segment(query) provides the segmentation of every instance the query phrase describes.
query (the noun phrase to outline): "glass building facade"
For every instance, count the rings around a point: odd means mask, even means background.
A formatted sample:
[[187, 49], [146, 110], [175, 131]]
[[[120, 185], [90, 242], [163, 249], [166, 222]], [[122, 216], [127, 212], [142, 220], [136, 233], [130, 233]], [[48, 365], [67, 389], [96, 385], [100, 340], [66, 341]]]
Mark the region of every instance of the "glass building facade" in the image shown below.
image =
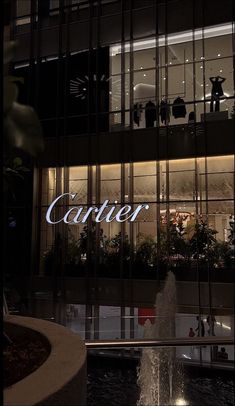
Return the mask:
[[[150, 1], [141, 2], [142, 6], [129, 2], [81, 2], [73, 3], [73, 7], [55, 8], [60, 4], [50, 2], [51, 11], [45, 16], [37, 13], [17, 19], [15, 29], [22, 41], [27, 38], [27, 30], [22, 27], [31, 27], [38, 45], [32, 51], [29, 40], [25, 42], [24, 53], [18, 66], [18, 73], [39, 84], [32, 97], [43, 123], [45, 136], [55, 136], [56, 122], [59, 135], [70, 135], [134, 129], [185, 124], [189, 122], [203, 122], [205, 113], [216, 110], [216, 100], [211, 101], [212, 78], [218, 75], [225, 79], [218, 109], [224, 112], [224, 119], [230, 119], [234, 112], [233, 27], [232, 21], [213, 21], [212, 15], [208, 16], [210, 2], [184, 2], [180, 5], [175, 2]], [[186, 13], [188, 20], [178, 24], [170, 17], [175, 12], [176, 20], [180, 17], [181, 9]], [[232, 6], [228, 0], [226, 9], [229, 15]], [[30, 78], [26, 66], [31, 63]], [[76, 34], [80, 40], [75, 40]], [[222, 6], [218, 4], [220, 11]]]
[[[24, 85], [20, 85], [20, 100], [33, 105], [37, 111], [43, 127], [46, 147], [35, 168], [34, 182], [31, 277], [31, 296], [34, 300], [34, 313], [42, 317], [52, 317], [89, 338], [132, 338], [142, 336], [142, 321], [151, 316], [156, 294], [170, 269], [175, 273], [179, 303], [177, 316], [178, 336], [186, 335], [197, 314], [206, 320], [208, 315], [216, 315], [218, 334], [232, 335], [234, 331], [233, 315], [234, 219], [234, 40], [233, 2], [183, 0], [175, 1], [130, 0], [64, 1], [46, 1], [16, 2], [10, 36], [20, 42], [12, 68], [14, 75], [24, 78]], [[135, 222], [104, 222], [97, 224], [91, 216], [86, 224], [48, 224], [45, 217], [48, 206], [61, 193], [78, 193], [77, 203], [64, 200], [57, 205], [56, 216], [62, 216], [73, 206], [83, 207], [100, 206], [106, 199], [118, 209], [127, 203], [134, 209], [138, 204], [147, 203], [150, 209], [141, 213]]]
[[[74, 256], [68, 255], [65, 262], [75, 265], [71, 270], [73, 276], [79, 276], [90, 256], [89, 268], [96, 269], [98, 274], [103, 272], [109, 276], [135, 277], [136, 260], [140, 254], [140, 263], [143, 267], [141, 277], [157, 276], [160, 261], [167, 266], [173, 262], [184, 264], [188, 267], [194, 264], [198, 249], [191, 247], [197, 225], [208, 232], [208, 239], [213, 238], [220, 244], [229, 245], [232, 231], [234, 196], [234, 157], [230, 155], [201, 158], [192, 158], [163, 161], [156, 161], [90, 166], [73, 166], [65, 168], [53, 168], [43, 169], [41, 175], [42, 192], [39, 210], [41, 218], [41, 228], [40, 257], [44, 262], [40, 271], [42, 275], [51, 270], [45, 267], [45, 260], [53, 251], [56, 233], [62, 232], [68, 248], [74, 251]], [[73, 223], [77, 207], [83, 207], [84, 214], [89, 206], [100, 207], [105, 200], [109, 201], [106, 213], [116, 204], [116, 213], [123, 204], [127, 204], [136, 208], [137, 204], [147, 203], [150, 210], [141, 212], [134, 222], [120, 222], [116, 221], [95, 223], [95, 213], [87, 219], [90, 224], [83, 224], [81, 218], [78, 224]], [[46, 220], [46, 211], [57, 196], [65, 193], [75, 193], [79, 196], [76, 203], [71, 199], [60, 199], [52, 216], [55, 222], [62, 218], [68, 210], [74, 207], [67, 220], [68, 224], [51, 225]], [[224, 265], [222, 257], [218, 256], [211, 265], [217, 267]], [[85, 238], [90, 230], [92, 238], [89, 248]], [[120, 259], [117, 255], [115, 263], [110, 262], [114, 252], [120, 254]], [[148, 273], [144, 266], [156, 268], [154, 272]], [[121, 272], [121, 266], [126, 260], [125, 273]], [[203, 246], [198, 255], [204, 257]], [[212, 255], [211, 251], [206, 260]]]

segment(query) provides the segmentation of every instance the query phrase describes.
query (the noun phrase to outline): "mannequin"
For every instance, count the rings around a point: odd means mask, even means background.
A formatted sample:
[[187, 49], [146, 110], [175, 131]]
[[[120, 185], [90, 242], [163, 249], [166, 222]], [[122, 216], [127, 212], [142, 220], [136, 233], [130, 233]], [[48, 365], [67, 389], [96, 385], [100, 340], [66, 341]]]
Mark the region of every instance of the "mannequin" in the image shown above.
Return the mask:
[[139, 128], [140, 125], [141, 118], [142, 108], [142, 104], [140, 103], [136, 103], [134, 106], [134, 119], [135, 125], [136, 123]]
[[154, 127], [154, 123], [156, 120], [156, 107], [154, 103], [150, 100], [146, 103], [145, 110], [145, 112], [146, 128], [153, 127]]
[[186, 115], [187, 114], [184, 100], [182, 98], [178, 96], [174, 101], [173, 103], [172, 112], [173, 115], [175, 119], [179, 118], [184, 118]]
[[192, 111], [189, 113], [188, 122], [189, 123], [194, 123], [195, 121], [195, 113], [196, 112]]
[[[142, 83], [138, 83], [134, 88], [134, 105], [133, 107], [134, 111], [133, 120], [135, 124], [135, 128], [145, 128], [146, 126], [146, 113], [145, 106], [148, 101], [153, 101], [155, 98], [155, 86], [153, 85], [146, 84]], [[152, 110], [151, 107], [150, 110]], [[147, 115], [148, 117], [148, 112]], [[151, 112], [150, 115], [151, 117]], [[154, 122], [153, 125], [154, 127]]]
[[223, 96], [224, 92], [223, 94], [222, 84], [226, 79], [220, 76], [215, 76], [217, 77], [210, 77], [210, 80], [212, 84], [211, 96], [210, 111], [211, 112], [213, 112], [214, 103], [215, 101], [215, 111], [220, 111], [220, 97]]
[[165, 124], [166, 126], [169, 123], [170, 119], [170, 108], [169, 106], [166, 98], [164, 98], [161, 100], [160, 107], [160, 112], [161, 122]]

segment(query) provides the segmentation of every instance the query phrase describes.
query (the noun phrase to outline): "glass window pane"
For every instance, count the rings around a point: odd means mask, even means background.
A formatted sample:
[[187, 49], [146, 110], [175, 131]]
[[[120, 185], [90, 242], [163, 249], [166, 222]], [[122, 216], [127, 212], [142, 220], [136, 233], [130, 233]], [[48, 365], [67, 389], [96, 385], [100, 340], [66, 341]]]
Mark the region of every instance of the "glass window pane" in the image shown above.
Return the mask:
[[[79, 198], [75, 201], [83, 204], [87, 202], [87, 184], [88, 170], [87, 166], [83, 166], [81, 167], [70, 167], [69, 170], [69, 192], [72, 193], [77, 193]], [[71, 199], [69, 204], [73, 205], [74, 203]]]
[[120, 201], [121, 195], [121, 166], [120, 164], [116, 164], [114, 165], [102, 165], [101, 168], [101, 201], [108, 199], [112, 204], [115, 200]]
[[156, 201], [156, 162], [145, 162], [143, 163], [134, 163], [134, 186], [133, 184], [134, 190], [134, 202], [141, 202]]
[[133, 55], [134, 57], [134, 70], [142, 70], [155, 67], [155, 59], [156, 49], [154, 48], [151, 48], [147, 49], [143, 49], [138, 51], [134, 51]]
[[184, 199], [192, 200], [194, 199], [195, 191], [195, 161], [192, 159], [181, 160], [169, 161], [169, 199], [172, 200], [186, 200]]

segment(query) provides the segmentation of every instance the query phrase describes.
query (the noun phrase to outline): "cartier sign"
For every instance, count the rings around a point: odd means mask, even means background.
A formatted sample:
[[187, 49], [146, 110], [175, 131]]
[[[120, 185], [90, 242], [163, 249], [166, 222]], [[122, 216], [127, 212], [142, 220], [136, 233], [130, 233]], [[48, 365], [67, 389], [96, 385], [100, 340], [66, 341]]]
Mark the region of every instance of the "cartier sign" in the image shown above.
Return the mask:
[[140, 204], [134, 209], [128, 204], [124, 205], [120, 208], [117, 208], [117, 201], [115, 201], [115, 205], [109, 206], [109, 200], [105, 200], [100, 207], [92, 206], [87, 208], [76, 206], [70, 208], [62, 218], [54, 219], [52, 221], [53, 213], [57, 203], [60, 204], [63, 202], [63, 198], [67, 196], [74, 202], [78, 194], [70, 193], [64, 193], [57, 197], [50, 205], [47, 211], [46, 215], [46, 219], [48, 223], [53, 224], [57, 224], [63, 222], [71, 225], [81, 223], [85, 223], [92, 214], [96, 214], [95, 215], [94, 221], [98, 223], [104, 221], [109, 223], [113, 221], [122, 222], [129, 221], [134, 222], [139, 214], [143, 209], [148, 210], [150, 205], [144, 204]]

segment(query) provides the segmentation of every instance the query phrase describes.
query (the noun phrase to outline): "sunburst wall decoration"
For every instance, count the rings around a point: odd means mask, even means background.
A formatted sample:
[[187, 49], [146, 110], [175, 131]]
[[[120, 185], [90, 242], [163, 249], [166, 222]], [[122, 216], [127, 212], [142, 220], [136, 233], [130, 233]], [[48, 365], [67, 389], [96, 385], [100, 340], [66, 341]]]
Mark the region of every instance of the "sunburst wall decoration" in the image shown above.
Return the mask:
[[[88, 97], [89, 82], [89, 78], [87, 75], [83, 75], [85, 76], [75, 78], [70, 80], [70, 95], [74, 96], [75, 98], [79, 98], [83, 100]], [[110, 79], [110, 77], [106, 77], [106, 76], [107, 75], [103, 74], [100, 78], [100, 83], [107, 83]], [[92, 88], [96, 88], [97, 76], [98, 75], [94, 74], [93, 75], [91, 79], [92, 81]]]

